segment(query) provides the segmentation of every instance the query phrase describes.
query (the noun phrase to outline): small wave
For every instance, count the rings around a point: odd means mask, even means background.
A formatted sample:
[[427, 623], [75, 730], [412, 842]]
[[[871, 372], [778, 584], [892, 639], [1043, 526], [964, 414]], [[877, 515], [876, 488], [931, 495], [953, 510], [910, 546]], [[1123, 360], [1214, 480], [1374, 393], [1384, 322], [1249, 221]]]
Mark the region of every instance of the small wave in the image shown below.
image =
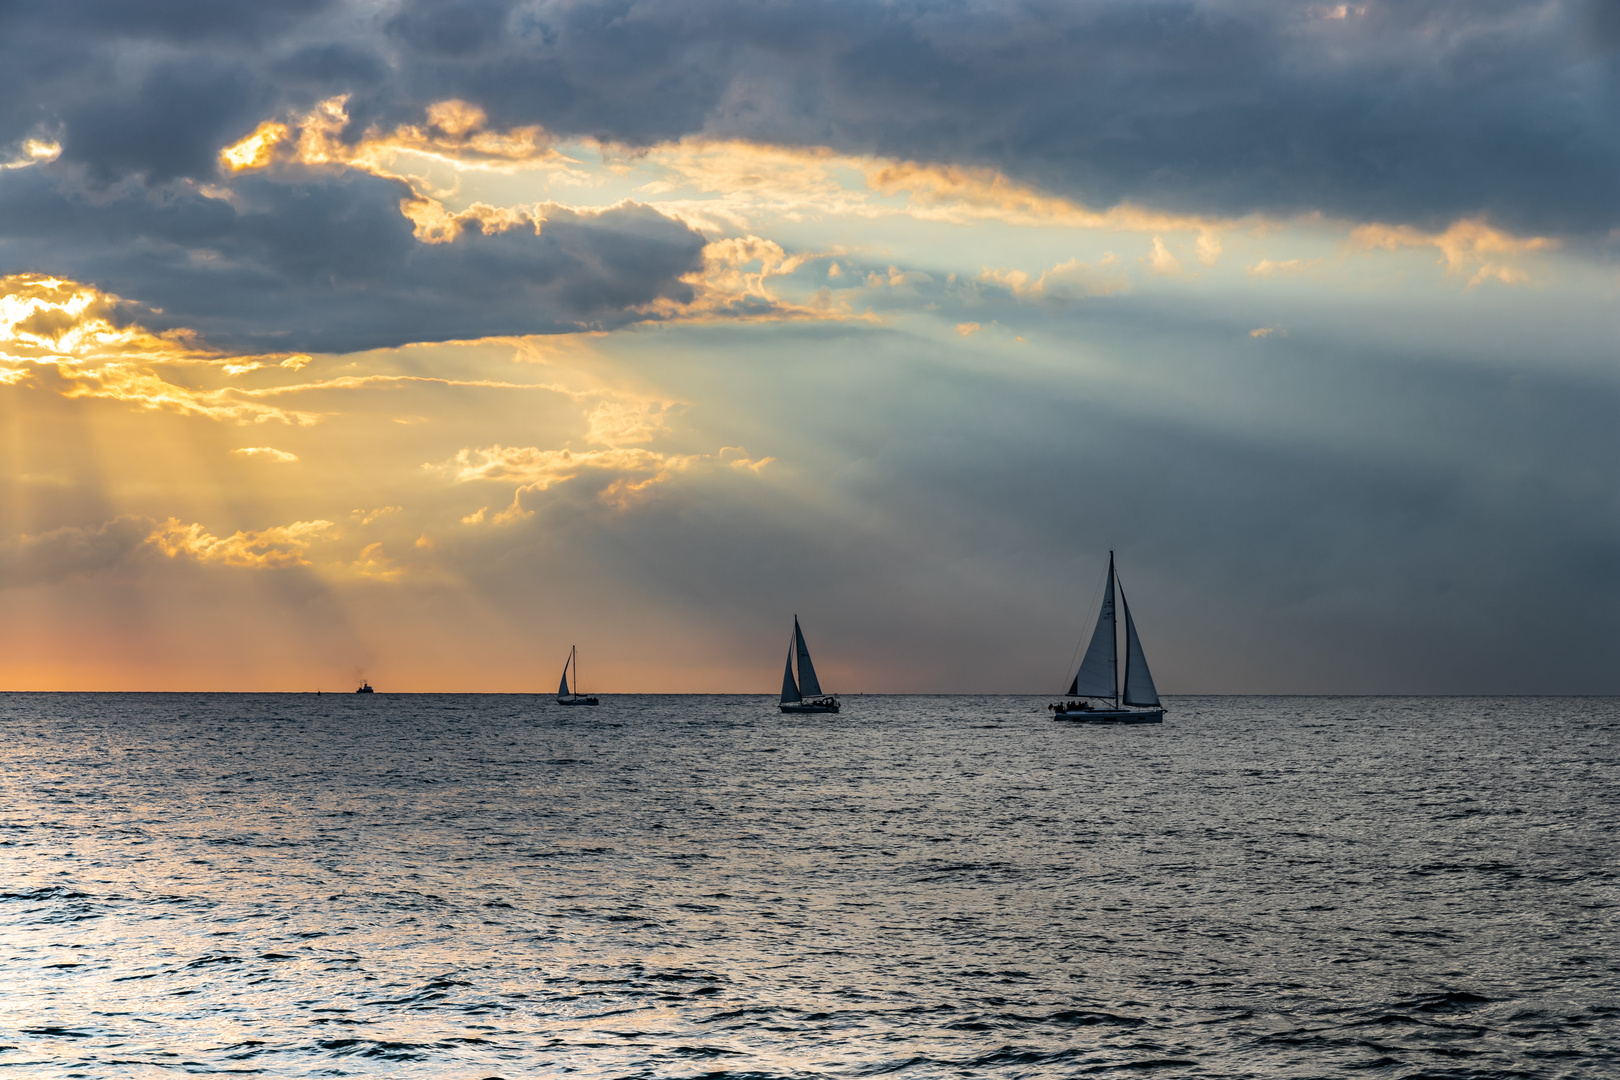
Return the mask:
[[1391, 1008], [1430, 1014], [1464, 1012], [1481, 1005], [1494, 1003], [1499, 1000], [1463, 991], [1447, 991], [1417, 996], [1406, 1000], [1392, 1003]]
[[423, 1061], [429, 1056], [421, 1051], [432, 1050], [432, 1044], [422, 1044], [350, 1038], [318, 1040], [316, 1046], [338, 1056], [355, 1056], [396, 1061]]
[[243, 962], [241, 958], [233, 955], [221, 954], [205, 955], [187, 963], [184, 967], [191, 969], [220, 964], [238, 964]]
[[1041, 1018], [1042, 1022], [1074, 1027], [1100, 1025], [1135, 1027], [1146, 1023], [1146, 1019], [1119, 1015], [1103, 1011], [1063, 1010]]
[[92, 899], [91, 895], [82, 893], [63, 886], [51, 886], [13, 892], [0, 892], [0, 900], [18, 900], [35, 902], [57, 900]]

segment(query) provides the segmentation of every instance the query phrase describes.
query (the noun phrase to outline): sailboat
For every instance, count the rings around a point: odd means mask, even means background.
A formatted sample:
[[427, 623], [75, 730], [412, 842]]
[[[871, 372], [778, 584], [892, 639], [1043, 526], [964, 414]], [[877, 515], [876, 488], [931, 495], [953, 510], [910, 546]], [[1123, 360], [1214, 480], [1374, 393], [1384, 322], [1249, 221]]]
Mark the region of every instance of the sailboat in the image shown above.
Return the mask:
[[[838, 713], [841, 707], [835, 696], [823, 695], [798, 621], [795, 614], [793, 634], [790, 641], [781, 694], [780, 711], [786, 713]], [[798, 663], [798, 680], [794, 675], [795, 655]]]
[[570, 706], [575, 705], [587, 705], [594, 706], [600, 704], [595, 696], [582, 696], [570, 691], [568, 676], [570, 665], [574, 670], [576, 688], [579, 682], [577, 671], [577, 647], [571, 647], [570, 656], [564, 667], [558, 692], [557, 704]]
[[[1162, 723], [1164, 715], [1122, 587], [1118, 586], [1113, 554], [1110, 550], [1108, 574], [1101, 610], [1089, 645], [1066, 695], [1070, 700], [1047, 706], [1059, 720], [1094, 723], [1133, 724]], [[1119, 608], [1124, 611], [1126, 644], [1123, 696], [1118, 675], [1118, 649], [1116, 607], [1116, 590]]]

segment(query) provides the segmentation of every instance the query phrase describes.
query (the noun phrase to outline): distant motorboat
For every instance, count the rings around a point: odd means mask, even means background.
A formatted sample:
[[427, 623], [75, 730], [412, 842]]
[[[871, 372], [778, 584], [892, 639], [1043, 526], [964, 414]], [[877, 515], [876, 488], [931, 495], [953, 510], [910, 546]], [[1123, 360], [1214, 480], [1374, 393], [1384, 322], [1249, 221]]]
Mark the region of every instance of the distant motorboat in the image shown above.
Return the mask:
[[[1118, 605], [1125, 614], [1126, 653], [1122, 696], [1118, 675], [1118, 646], [1115, 596], [1118, 583], [1111, 550], [1103, 602], [1090, 643], [1066, 695], [1069, 700], [1048, 705], [1055, 719], [1074, 722], [1118, 724], [1162, 724], [1164, 715], [1122, 588], [1118, 587]], [[1095, 705], [1094, 701], [1107, 701], [1107, 706]]]
[[580, 705], [587, 705], [594, 706], [600, 704], [595, 696], [583, 696], [570, 691], [568, 678], [570, 665], [574, 668], [575, 686], [579, 684], [577, 672], [577, 647], [571, 647], [570, 656], [564, 667], [557, 698], [558, 704], [567, 706]]
[[[779, 711], [786, 713], [836, 713], [840, 711], [839, 701], [832, 695], [823, 695], [796, 615], [785, 668]], [[798, 664], [798, 677], [795, 681], [794, 668], [795, 656]]]
[[375, 692], [368, 682], [363, 681], [362, 685], [354, 692], [358, 694], [371, 694]]

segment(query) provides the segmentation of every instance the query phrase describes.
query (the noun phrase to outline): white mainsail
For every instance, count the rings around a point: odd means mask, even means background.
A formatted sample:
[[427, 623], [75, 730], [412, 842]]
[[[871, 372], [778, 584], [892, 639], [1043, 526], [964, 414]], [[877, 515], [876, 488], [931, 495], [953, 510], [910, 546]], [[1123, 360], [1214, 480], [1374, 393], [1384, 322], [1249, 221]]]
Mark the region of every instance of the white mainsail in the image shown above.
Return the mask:
[[795, 615], [794, 631], [798, 666], [799, 692], [804, 696], [811, 697], [819, 697], [822, 693], [802, 631]]
[[781, 698], [783, 704], [797, 703], [803, 699], [800, 689], [794, 679], [793, 666], [793, 657], [794, 649], [791, 641], [785, 666]]
[[1126, 634], [1127, 641], [1123, 701], [1128, 706], [1158, 706], [1160, 703], [1130, 611], [1121, 587], [1119, 595], [1121, 606], [1125, 611]]
[[1069, 696], [1114, 698], [1117, 694], [1117, 655], [1114, 571], [1112, 553], [1102, 606], [1092, 638], [1073, 682], [1067, 692]]

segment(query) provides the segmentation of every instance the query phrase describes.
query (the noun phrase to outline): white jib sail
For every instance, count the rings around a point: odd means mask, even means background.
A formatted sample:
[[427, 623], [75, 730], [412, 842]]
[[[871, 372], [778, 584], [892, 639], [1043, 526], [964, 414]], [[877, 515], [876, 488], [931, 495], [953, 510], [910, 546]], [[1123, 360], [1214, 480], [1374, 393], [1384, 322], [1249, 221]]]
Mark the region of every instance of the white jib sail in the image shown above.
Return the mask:
[[1120, 598], [1125, 614], [1127, 643], [1123, 702], [1132, 706], [1158, 706], [1160, 702], [1134, 624], [1128, 605], [1125, 601], [1121, 589]]
[[567, 664], [565, 662], [565, 667], [562, 676], [558, 693], [559, 697], [569, 696], [570, 692], [567, 678], [568, 672]]
[[802, 698], [799, 687], [795, 681], [792, 667], [794, 647], [791, 641], [785, 666], [781, 698], [783, 704], [799, 702]]
[[799, 687], [802, 694], [807, 697], [820, 697], [822, 693], [805, 640], [795, 617], [795, 639], [798, 665]]
[[1116, 670], [1117, 658], [1114, 579], [1111, 562], [1106, 589], [1094, 633], [1068, 694], [1072, 696], [1101, 697], [1113, 698], [1117, 692]]

